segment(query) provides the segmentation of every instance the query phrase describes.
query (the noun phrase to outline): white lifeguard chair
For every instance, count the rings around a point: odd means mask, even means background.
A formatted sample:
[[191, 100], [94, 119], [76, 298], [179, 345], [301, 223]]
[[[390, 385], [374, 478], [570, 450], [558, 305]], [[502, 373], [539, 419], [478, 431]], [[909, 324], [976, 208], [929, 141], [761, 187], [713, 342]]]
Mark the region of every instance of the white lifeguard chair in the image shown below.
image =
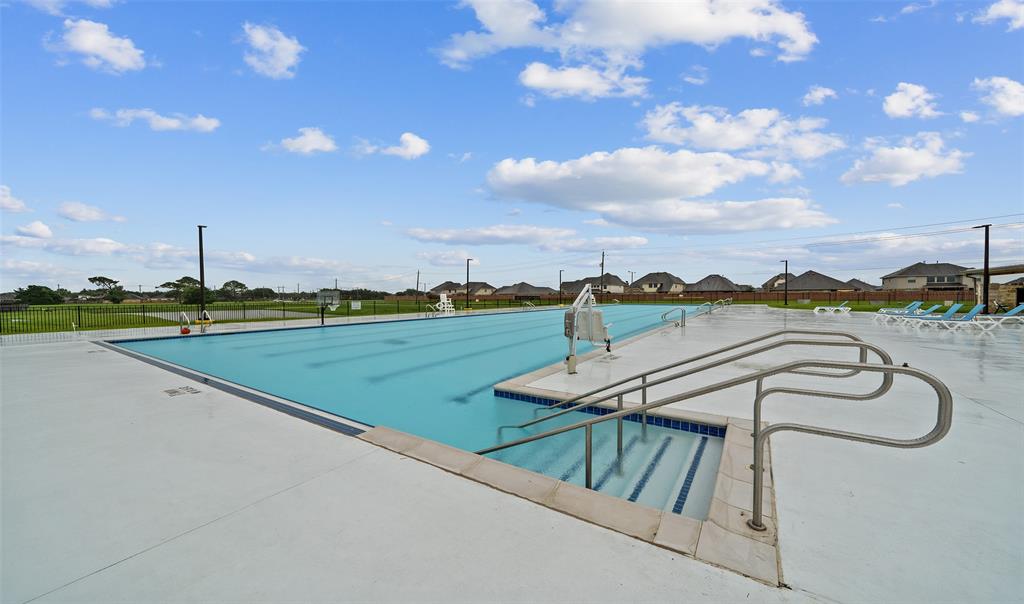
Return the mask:
[[576, 340], [589, 340], [594, 346], [604, 345], [607, 351], [611, 351], [611, 339], [608, 333], [609, 325], [603, 324], [603, 311], [594, 308], [596, 301], [593, 295], [589, 282], [577, 297], [572, 306], [565, 314], [564, 325], [564, 333], [568, 340], [569, 350], [566, 360], [568, 374], [576, 374]]

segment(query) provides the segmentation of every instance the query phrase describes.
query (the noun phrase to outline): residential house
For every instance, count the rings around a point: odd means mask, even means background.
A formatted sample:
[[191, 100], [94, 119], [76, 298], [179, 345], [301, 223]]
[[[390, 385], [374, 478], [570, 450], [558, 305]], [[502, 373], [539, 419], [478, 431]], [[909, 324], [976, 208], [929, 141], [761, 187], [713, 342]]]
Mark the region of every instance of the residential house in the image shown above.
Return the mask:
[[779, 273], [765, 282], [761, 287], [762, 290], [767, 292], [777, 288], [782, 289], [786, 281], [796, 277], [791, 273]]
[[635, 281], [631, 284], [631, 288], [638, 288], [645, 293], [681, 293], [685, 288], [685, 282], [677, 276], [667, 272], [654, 272], [646, 275]]
[[850, 290], [853, 289], [845, 282], [812, 270], [808, 270], [800, 275], [789, 280], [785, 287], [791, 292], [797, 291]]
[[[445, 294], [451, 296], [458, 292], [461, 287], [461, 284], [451, 281], [446, 281], [429, 290], [429, 293], [436, 295]], [[466, 292], [463, 288], [462, 293]]]
[[566, 293], [579, 293], [588, 282], [591, 286], [594, 293], [601, 293], [603, 288], [603, 293], [624, 293], [628, 284], [620, 278], [610, 273], [606, 273], [603, 277], [590, 277], [574, 281], [562, 282], [562, 291]]
[[685, 289], [686, 293], [693, 292], [718, 292], [741, 291], [740, 287], [728, 279], [720, 275], [712, 274], [694, 283], [687, 285]]
[[470, 296], [488, 296], [494, 294], [497, 288], [485, 282], [469, 282], [464, 286], [460, 285], [456, 293], [464, 295], [467, 293], [467, 287]]
[[857, 291], [876, 291], [882, 288], [879, 286], [873, 285], [858, 279], [854, 278], [847, 281], [846, 283], [850, 289]]
[[557, 294], [557, 290], [547, 287], [539, 287], [523, 282], [512, 285], [506, 286], [500, 288], [495, 291], [495, 295], [512, 296], [516, 298], [536, 298], [543, 296]]
[[953, 264], [937, 262], [936, 263], [918, 262], [882, 277], [882, 289], [887, 290], [922, 289], [945, 290], [963, 290], [973, 287], [973, 281], [963, 273], [968, 268]]

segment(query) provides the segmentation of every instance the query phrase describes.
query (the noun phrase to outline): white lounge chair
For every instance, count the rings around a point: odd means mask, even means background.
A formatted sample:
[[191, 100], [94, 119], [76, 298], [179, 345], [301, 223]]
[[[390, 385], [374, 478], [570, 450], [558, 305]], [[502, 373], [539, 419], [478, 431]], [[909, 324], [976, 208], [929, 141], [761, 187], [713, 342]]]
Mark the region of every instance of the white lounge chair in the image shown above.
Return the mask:
[[826, 313], [831, 314], [843, 314], [851, 312], [851, 308], [847, 306], [848, 301], [843, 301], [839, 306], [821, 306], [815, 307], [813, 312], [816, 314], [822, 314]]
[[991, 331], [1002, 326], [1011, 324], [1024, 325], [1024, 304], [1021, 304], [1001, 315], [984, 315], [976, 317], [974, 324], [984, 331]]

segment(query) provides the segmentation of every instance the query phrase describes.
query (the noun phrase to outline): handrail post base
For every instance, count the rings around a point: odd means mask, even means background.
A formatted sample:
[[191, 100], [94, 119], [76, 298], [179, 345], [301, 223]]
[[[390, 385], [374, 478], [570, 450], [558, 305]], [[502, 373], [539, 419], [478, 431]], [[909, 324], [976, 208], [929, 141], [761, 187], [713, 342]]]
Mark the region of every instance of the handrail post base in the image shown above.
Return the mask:
[[750, 529], [757, 531], [762, 532], [767, 529], [766, 525], [759, 523], [755, 522], [753, 518], [747, 520], [747, 524]]

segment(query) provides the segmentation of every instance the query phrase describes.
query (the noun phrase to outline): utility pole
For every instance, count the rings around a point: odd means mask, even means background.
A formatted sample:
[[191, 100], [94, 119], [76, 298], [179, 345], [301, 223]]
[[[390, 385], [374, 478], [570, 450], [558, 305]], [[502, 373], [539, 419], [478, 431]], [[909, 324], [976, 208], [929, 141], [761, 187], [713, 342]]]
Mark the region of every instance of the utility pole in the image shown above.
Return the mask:
[[338, 278], [335, 278], [335, 290], [338, 290]]
[[602, 252], [600, 270], [600, 293], [604, 293], [604, 285], [605, 263], [605, 252], [603, 249]]
[[989, 314], [990, 290], [989, 239], [989, 233], [991, 224], [986, 224], [973, 227], [974, 228], [984, 228], [984, 252], [983, 285], [983, 300], [984, 308], [981, 314]]
[[558, 279], [559, 284], [558, 288], [559, 298], [559, 305], [563, 304], [562, 303], [562, 285], [563, 281], [562, 276], [565, 269], [560, 269], [559, 272], [559, 281]]
[[784, 281], [784, 305], [788, 306], [788, 274], [789, 276], [788, 267], [788, 259], [786, 260], [781, 260], [784, 264], [784, 271], [783, 275]]
[[416, 282], [415, 295], [415, 299], [418, 309], [418, 297], [420, 289], [420, 270], [417, 270]]
[[203, 229], [207, 228], [206, 225], [197, 225], [198, 231], [199, 254], [200, 274], [200, 308], [199, 319], [205, 319], [205, 276], [204, 257], [203, 234]]
[[470, 262], [474, 259], [470, 258], [467, 258], [466, 263], [466, 282], [465, 286], [466, 292], [466, 296], [465, 311], [470, 309], [469, 303], [470, 294], [469, 290], [470, 278]]
[[631, 271], [628, 271], [630, 275], [630, 281], [629, 285], [632, 286], [634, 279], [634, 271], [630, 270]]
[[[139, 291], [140, 303], [144, 303], [144, 300], [142, 290], [142, 284], [138, 284]], [[58, 288], [59, 290], [59, 286], [58, 284]]]

